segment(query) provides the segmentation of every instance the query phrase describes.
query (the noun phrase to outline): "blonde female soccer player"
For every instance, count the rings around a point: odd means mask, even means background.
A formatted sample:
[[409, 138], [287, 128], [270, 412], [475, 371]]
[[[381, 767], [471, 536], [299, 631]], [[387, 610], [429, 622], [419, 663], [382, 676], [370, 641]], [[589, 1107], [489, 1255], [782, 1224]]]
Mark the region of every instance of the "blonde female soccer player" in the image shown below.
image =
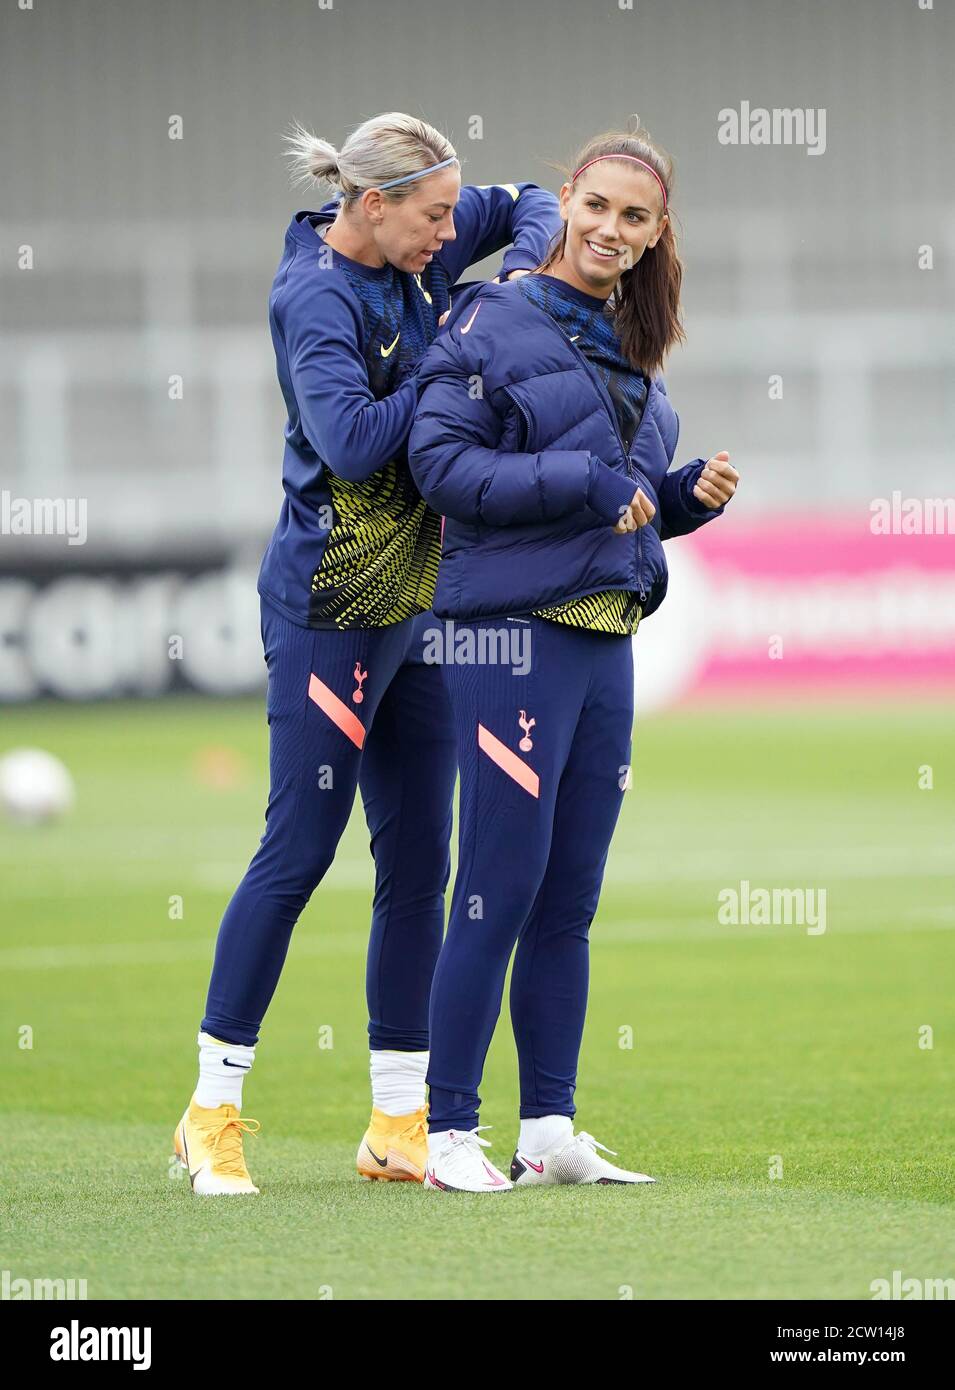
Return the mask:
[[282, 969], [294, 924], [331, 864], [360, 786], [370, 833], [376, 876], [367, 971], [373, 1117], [358, 1152], [358, 1170], [368, 1177], [421, 1180], [426, 1154], [424, 1111], [429, 987], [442, 935], [455, 763], [453, 731], [440, 671], [422, 660], [421, 628], [428, 620], [438, 562], [440, 519], [423, 502], [408, 471], [406, 445], [417, 399], [415, 371], [450, 301], [450, 288], [468, 265], [506, 246], [503, 275], [525, 272], [539, 262], [559, 221], [555, 197], [528, 182], [463, 188], [456, 150], [432, 125], [394, 111], [366, 120], [339, 150], [300, 129], [292, 142], [295, 167], [306, 179], [338, 186], [338, 200], [292, 218], [270, 297], [270, 319], [279, 380], [287, 408], [283, 469], [285, 500], [260, 573], [262, 632], [269, 675], [270, 789], [264, 837], [222, 920], [199, 1042], [199, 1083], [173, 1139], [198, 1194], [255, 1193], [243, 1155], [243, 1134], [258, 1125], [240, 1118], [243, 1082], [253, 1063], [260, 1027]]

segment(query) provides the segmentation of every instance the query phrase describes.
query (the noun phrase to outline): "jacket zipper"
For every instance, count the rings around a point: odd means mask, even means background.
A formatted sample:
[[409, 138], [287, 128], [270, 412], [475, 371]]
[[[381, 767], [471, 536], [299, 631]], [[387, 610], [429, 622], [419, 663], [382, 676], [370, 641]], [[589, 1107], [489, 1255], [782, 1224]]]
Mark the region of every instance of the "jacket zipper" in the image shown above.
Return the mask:
[[[613, 404], [608, 391], [585, 355], [562, 334], [564, 339], [577, 355], [588, 373], [600, 396], [610, 416], [627, 470], [628, 476], [636, 483], [636, 478], [628, 452], [624, 446]], [[635, 445], [650, 409], [650, 393], [652, 382], [648, 384], [643, 414], [632, 442]], [[639, 528], [637, 539], [640, 574], [644, 572], [643, 538], [642, 533], [644, 528]], [[641, 584], [639, 595], [641, 604], [645, 603], [648, 597]]]
[[507, 394], [523, 420], [525, 428], [524, 445], [526, 449], [530, 436], [530, 420], [524, 407], [509, 388], [505, 388]]
[[[627, 474], [636, 484], [636, 478], [629, 455], [624, 445], [616, 415], [609, 393], [593, 367], [582, 352], [561, 332], [562, 338], [572, 349], [584, 367], [609, 415], [619, 445], [621, 456], [625, 463]], [[524, 407], [509, 388], [505, 388], [509, 397], [523, 419], [525, 426], [525, 445], [530, 436], [530, 422]], [[647, 390], [646, 399], [643, 413], [633, 440], [634, 446], [643, 427], [650, 405], [650, 383]], [[639, 567], [642, 577], [644, 565], [642, 527], [637, 536]], [[641, 585], [639, 596], [642, 605], [647, 601], [648, 596]]]
[[[609, 414], [629, 476], [635, 477], [630, 462], [630, 457], [624, 446], [612, 400], [607, 389], [592, 365], [583, 353], [567, 338], [564, 339], [578, 357], [588, 373]], [[647, 390], [645, 406], [641, 419], [631, 444], [635, 445], [644, 424], [645, 419], [649, 411], [650, 393], [650, 383]]]

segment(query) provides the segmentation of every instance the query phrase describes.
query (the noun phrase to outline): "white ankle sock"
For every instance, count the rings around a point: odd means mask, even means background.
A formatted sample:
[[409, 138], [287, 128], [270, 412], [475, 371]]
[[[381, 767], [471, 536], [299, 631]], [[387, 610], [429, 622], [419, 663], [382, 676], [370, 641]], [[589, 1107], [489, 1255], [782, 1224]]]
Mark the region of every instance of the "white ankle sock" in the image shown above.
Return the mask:
[[201, 1031], [197, 1039], [199, 1046], [199, 1078], [194, 1097], [198, 1105], [208, 1108], [215, 1108], [223, 1104], [231, 1104], [241, 1110], [243, 1079], [254, 1062], [255, 1048], [221, 1041]]
[[518, 1148], [521, 1152], [532, 1155], [540, 1155], [569, 1141], [573, 1136], [573, 1118], [563, 1115], [552, 1115], [548, 1116], [521, 1119]]
[[370, 1051], [370, 1069], [373, 1105], [377, 1109], [390, 1116], [408, 1115], [422, 1108], [426, 1098], [426, 1076], [430, 1052]]

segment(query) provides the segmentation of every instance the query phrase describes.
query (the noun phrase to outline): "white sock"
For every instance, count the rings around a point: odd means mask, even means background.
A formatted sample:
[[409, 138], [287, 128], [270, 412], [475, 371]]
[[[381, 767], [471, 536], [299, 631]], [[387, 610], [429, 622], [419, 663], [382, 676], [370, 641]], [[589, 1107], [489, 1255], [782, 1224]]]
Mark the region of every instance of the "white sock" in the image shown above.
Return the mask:
[[532, 1155], [541, 1155], [569, 1141], [573, 1136], [573, 1118], [563, 1115], [552, 1115], [548, 1116], [521, 1119], [518, 1146], [519, 1151]]
[[198, 1105], [208, 1108], [215, 1108], [223, 1104], [231, 1104], [240, 1110], [242, 1102], [242, 1086], [245, 1074], [250, 1070], [254, 1060], [255, 1048], [221, 1041], [201, 1031], [197, 1039], [199, 1046], [199, 1078], [194, 1097]]
[[370, 1051], [370, 1069], [373, 1106], [391, 1117], [408, 1115], [423, 1108], [426, 1098], [426, 1076], [430, 1052]]

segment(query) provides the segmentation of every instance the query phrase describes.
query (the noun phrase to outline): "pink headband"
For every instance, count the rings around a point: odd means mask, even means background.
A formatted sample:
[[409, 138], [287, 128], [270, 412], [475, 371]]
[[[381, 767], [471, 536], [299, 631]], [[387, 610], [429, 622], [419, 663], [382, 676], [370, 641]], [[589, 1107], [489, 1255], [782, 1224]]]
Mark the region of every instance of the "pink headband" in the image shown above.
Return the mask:
[[665, 213], [667, 209], [667, 197], [664, 185], [658, 174], [648, 163], [633, 156], [622, 154], [606, 154], [598, 156], [584, 164], [574, 173], [572, 181], [575, 182], [581, 173], [599, 160], [610, 158], [627, 159], [637, 163], [650, 172], [659, 184], [663, 198], [663, 208]]

